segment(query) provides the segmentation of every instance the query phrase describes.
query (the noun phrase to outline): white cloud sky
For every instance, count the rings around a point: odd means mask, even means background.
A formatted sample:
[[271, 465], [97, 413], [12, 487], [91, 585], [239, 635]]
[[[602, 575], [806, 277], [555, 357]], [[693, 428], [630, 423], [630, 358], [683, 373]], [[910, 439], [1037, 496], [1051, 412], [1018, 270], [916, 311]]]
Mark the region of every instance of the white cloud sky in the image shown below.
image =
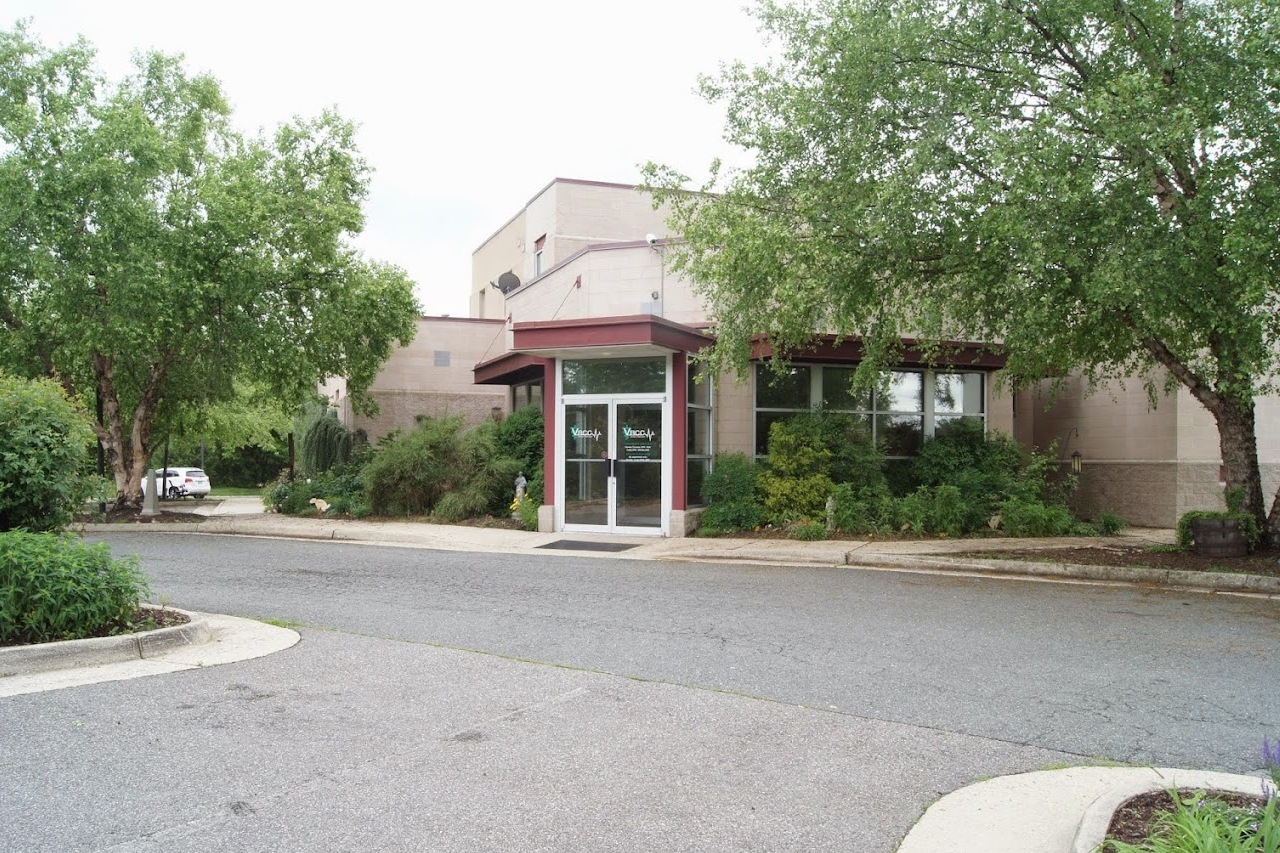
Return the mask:
[[754, 21], [743, 8], [747, 0], [651, 0], [643, 4], [588, 0], [546, 0], [539, 4], [499, 0], [419, 4], [373, 0], [357, 3], [228, 0], [214, 5], [152, 0], [1, 0], [0, 27], [25, 18], [47, 47], [62, 46], [81, 34], [97, 48], [100, 67], [115, 80], [129, 71], [132, 52], [153, 49], [185, 55], [188, 71], [209, 73], [221, 81], [242, 131], [268, 130], [294, 116], [312, 116], [331, 106], [358, 124], [360, 149], [376, 170], [366, 211], [368, 225], [358, 244], [368, 256], [400, 265], [415, 279], [424, 313], [466, 315], [471, 252], [554, 176], [637, 183], [639, 164], [651, 159], [700, 177], [714, 157], [739, 158], [722, 140], [723, 115], [693, 92], [697, 77], [737, 58], [755, 62], [765, 55]]

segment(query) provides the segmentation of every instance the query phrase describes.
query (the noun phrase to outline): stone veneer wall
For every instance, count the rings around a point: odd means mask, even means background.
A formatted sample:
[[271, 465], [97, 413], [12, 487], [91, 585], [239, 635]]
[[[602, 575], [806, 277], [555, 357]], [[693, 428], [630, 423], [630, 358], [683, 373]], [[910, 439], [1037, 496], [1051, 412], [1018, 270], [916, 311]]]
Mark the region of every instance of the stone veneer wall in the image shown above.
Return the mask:
[[372, 391], [379, 405], [379, 414], [373, 418], [358, 415], [354, 417], [353, 428], [365, 429], [372, 443], [394, 430], [410, 431], [415, 427], [419, 416], [440, 417], [448, 415], [461, 416], [470, 427], [494, 417], [494, 409], [500, 415], [506, 414], [508, 389], [504, 386], [476, 386], [476, 392], [454, 392]]
[[[1172, 528], [1183, 513], [1194, 509], [1220, 510], [1225, 508], [1218, 464], [1159, 462], [1149, 463], [1086, 461], [1081, 473], [1079, 487], [1072, 500], [1072, 508], [1084, 518], [1095, 518], [1099, 512], [1110, 511], [1120, 515], [1128, 524], [1149, 527]], [[1269, 507], [1280, 481], [1280, 463], [1261, 464], [1264, 495]]]
[[1079, 486], [1071, 501], [1073, 511], [1087, 519], [1092, 519], [1102, 512], [1111, 512], [1120, 516], [1130, 525], [1149, 527], [1172, 527], [1176, 522], [1179, 475], [1178, 464], [1171, 462], [1092, 462], [1086, 460], [1079, 477]]

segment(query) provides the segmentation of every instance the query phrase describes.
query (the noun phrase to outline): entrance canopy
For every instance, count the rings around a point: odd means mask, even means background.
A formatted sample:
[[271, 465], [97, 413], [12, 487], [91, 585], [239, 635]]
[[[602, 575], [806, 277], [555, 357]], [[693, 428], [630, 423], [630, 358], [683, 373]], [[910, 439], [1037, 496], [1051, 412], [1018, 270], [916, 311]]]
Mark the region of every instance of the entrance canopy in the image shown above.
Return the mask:
[[602, 359], [629, 358], [667, 354], [677, 352], [695, 353], [713, 344], [715, 340], [702, 330], [648, 314], [613, 317], [524, 322], [513, 325], [513, 344], [511, 350], [501, 356], [479, 364], [474, 369], [475, 384], [512, 384], [541, 377], [545, 366], [553, 358]]

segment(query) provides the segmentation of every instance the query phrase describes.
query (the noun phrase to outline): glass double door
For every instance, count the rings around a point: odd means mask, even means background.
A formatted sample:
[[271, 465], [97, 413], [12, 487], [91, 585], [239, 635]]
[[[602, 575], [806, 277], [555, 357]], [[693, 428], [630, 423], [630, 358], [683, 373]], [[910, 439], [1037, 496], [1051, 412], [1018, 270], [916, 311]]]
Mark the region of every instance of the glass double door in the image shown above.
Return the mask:
[[562, 454], [562, 481], [564, 485], [564, 529], [588, 532], [623, 532], [656, 533], [663, 529], [664, 480], [666, 476], [663, 454], [663, 401], [616, 397], [586, 402], [565, 402]]

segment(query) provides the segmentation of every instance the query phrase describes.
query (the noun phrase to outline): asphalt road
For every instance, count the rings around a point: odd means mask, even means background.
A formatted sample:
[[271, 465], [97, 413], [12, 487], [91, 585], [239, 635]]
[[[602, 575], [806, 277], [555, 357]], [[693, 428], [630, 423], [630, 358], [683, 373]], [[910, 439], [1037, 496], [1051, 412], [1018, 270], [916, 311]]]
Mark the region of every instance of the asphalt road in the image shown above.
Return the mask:
[[0, 699], [0, 850], [852, 850], [888, 853], [931, 800], [978, 778], [1094, 759], [1243, 772], [1256, 769], [1262, 737], [1280, 738], [1280, 602], [1234, 596], [855, 570], [663, 563], [596, 557], [497, 555], [176, 534], [110, 534], [113, 551], [140, 554], [156, 597], [188, 609], [301, 622], [302, 644], [268, 658], [194, 672]]

